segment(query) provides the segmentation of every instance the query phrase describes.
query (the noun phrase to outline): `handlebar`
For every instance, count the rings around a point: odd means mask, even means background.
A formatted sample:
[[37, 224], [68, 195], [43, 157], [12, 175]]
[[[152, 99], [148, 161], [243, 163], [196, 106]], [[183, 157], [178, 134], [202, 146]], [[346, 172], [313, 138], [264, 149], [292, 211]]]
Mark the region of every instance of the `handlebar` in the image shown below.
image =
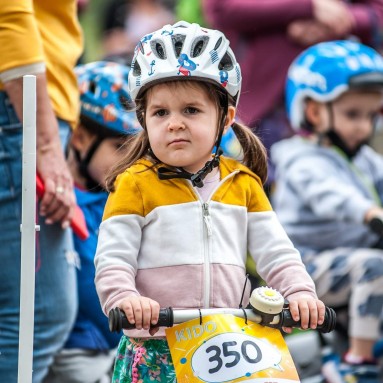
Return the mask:
[[[300, 327], [300, 321], [294, 321], [288, 308], [284, 308], [279, 314], [275, 315], [257, 313], [252, 309], [228, 309], [224, 308], [204, 309], [174, 309], [170, 308], [160, 308], [159, 319], [156, 325], [152, 325], [152, 327], [171, 327], [175, 324], [179, 324], [193, 319], [200, 318], [203, 320], [203, 316], [217, 314], [229, 314], [249, 320], [259, 324], [274, 328], [280, 329], [283, 327]], [[111, 310], [109, 314], [109, 328], [111, 332], [119, 332], [123, 329], [134, 329], [135, 325], [130, 323], [122, 310], [118, 307]], [[334, 330], [336, 323], [336, 313], [332, 308], [326, 307], [324, 323], [318, 326], [317, 330], [322, 333], [327, 333]]]

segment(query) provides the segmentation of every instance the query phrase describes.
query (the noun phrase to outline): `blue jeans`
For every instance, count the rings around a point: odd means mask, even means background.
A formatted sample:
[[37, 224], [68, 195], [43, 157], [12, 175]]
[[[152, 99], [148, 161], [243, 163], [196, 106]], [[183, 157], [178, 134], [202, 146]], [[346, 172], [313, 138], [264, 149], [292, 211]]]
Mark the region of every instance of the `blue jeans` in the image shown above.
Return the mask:
[[[22, 149], [22, 128], [9, 101], [4, 92], [0, 92], [0, 282], [0, 382], [17, 383], [18, 364], [20, 295], [21, 215]], [[77, 309], [76, 276], [75, 268], [72, 261], [74, 253], [71, 230], [62, 230], [58, 224], [47, 226], [39, 216], [38, 218], [41, 229], [36, 238], [36, 268], [30, 272], [35, 272], [36, 283], [35, 298], [33, 374], [33, 383], [41, 382], [52, 362], [54, 354], [63, 346], [74, 322]], [[62, 143], [65, 145], [70, 135], [70, 129], [67, 123], [59, 120]], [[22, 339], [19, 346], [23, 347]]]

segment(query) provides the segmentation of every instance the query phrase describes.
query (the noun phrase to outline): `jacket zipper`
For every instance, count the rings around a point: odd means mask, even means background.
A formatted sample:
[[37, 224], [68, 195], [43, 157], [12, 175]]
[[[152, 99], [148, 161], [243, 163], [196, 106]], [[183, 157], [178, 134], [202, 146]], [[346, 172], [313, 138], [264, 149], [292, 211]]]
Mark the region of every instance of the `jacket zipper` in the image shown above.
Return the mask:
[[207, 240], [204, 240], [204, 307], [209, 309], [210, 305], [210, 248], [209, 246], [210, 242], [210, 238], [212, 235], [212, 224], [210, 212], [209, 207], [209, 203], [211, 199], [215, 193], [224, 182], [228, 179], [232, 177], [240, 171], [236, 170], [221, 180], [214, 190], [211, 193], [206, 202], [203, 201], [198, 193], [192, 188], [197, 197], [201, 204], [202, 208], [202, 213], [204, 224], [206, 228]]
[[209, 238], [212, 234], [212, 229], [211, 218], [209, 208], [209, 204], [206, 202], [202, 203], [203, 217], [207, 230], [207, 234]]

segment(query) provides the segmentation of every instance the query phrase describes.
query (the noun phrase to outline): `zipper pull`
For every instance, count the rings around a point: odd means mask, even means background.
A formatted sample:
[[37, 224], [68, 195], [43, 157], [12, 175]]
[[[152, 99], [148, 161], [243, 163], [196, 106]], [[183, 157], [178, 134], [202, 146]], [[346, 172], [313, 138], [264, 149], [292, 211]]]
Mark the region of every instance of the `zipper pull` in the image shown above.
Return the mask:
[[205, 222], [207, 228], [208, 236], [211, 236], [212, 234], [212, 227], [211, 218], [209, 210], [209, 206], [208, 203], [204, 202], [202, 205], [204, 222]]

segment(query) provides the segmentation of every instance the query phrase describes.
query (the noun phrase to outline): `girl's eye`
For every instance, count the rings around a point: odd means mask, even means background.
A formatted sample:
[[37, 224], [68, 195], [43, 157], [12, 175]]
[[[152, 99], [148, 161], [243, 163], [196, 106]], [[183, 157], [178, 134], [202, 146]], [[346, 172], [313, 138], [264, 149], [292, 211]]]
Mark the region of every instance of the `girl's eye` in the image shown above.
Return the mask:
[[155, 113], [156, 116], [161, 117], [165, 116], [167, 113], [168, 112], [164, 109], [159, 109], [161, 110], [157, 110]]
[[194, 114], [198, 113], [198, 109], [193, 107], [187, 107], [185, 110], [186, 113], [190, 114]]

